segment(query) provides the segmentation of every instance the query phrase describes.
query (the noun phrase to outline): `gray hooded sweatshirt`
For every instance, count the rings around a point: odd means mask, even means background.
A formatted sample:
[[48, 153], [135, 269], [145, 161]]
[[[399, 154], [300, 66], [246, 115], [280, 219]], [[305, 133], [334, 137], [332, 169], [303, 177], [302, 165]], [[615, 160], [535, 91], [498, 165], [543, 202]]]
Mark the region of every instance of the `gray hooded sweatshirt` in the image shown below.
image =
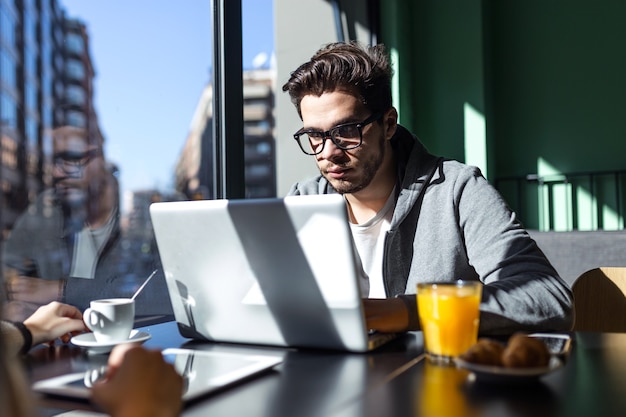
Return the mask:
[[[480, 280], [483, 284], [479, 334], [509, 334], [516, 331], [569, 331], [573, 323], [572, 295], [569, 287], [558, 275], [556, 271], [499, 194], [482, 175], [479, 169], [456, 161], [439, 158], [429, 153], [420, 141], [401, 125], [392, 139], [398, 173], [396, 191], [396, 202], [390, 229], [386, 236], [383, 261], [383, 278], [387, 297], [401, 297], [409, 307], [410, 329], [419, 329], [415, 295], [417, 282], [465, 280]], [[318, 176], [293, 185], [289, 195], [324, 194], [336, 192], [322, 176]]]

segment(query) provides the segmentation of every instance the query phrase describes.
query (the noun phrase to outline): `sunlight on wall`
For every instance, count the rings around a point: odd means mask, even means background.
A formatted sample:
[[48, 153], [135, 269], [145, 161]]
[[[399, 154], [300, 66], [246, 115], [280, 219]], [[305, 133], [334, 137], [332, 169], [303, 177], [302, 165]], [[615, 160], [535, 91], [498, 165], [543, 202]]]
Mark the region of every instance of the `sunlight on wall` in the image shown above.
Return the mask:
[[578, 213], [577, 217], [578, 223], [578, 230], [596, 230], [598, 225], [597, 224], [596, 199], [591, 194], [588, 189], [579, 186], [576, 190], [577, 205]]
[[[541, 230], [549, 230], [552, 222], [552, 229], [558, 231], [563, 231], [572, 230], [572, 196], [570, 184], [557, 184], [559, 183], [539, 188], [539, 220]], [[548, 162], [542, 158], [538, 158], [537, 171], [540, 178], [548, 180], [558, 181], [562, 180], [561, 173]]]
[[[542, 158], [538, 158], [537, 165], [538, 176], [543, 179], [544, 186], [540, 186], [538, 190], [539, 206], [539, 226], [541, 230], [567, 231], [574, 230], [596, 230], [600, 228], [604, 230], [616, 230], [623, 227], [623, 220], [616, 211], [607, 201], [599, 201], [597, 195], [610, 195], [610, 191], [606, 192], [603, 188], [615, 187], [611, 181], [592, 184], [588, 181], [566, 182], [565, 177], [553, 166]], [[590, 194], [593, 188], [595, 195]]]
[[[624, 216], [620, 212], [605, 204], [602, 208], [602, 217], [603, 221], [602, 230], [621, 230], [625, 228], [625, 220]], [[615, 188], [615, 183], [611, 183], [611, 188]], [[619, 204], [616, 200], [615, 204]], [[617, 197], [619, 198], [619, 194]]]
[[397, 109], [398, 113], [398, 123], [402, 123], [401, 122], [400, 95], [399, 78], [397, 74], [399, 74], [399, 67], [400, 57], [397, 48], [391, 48], [389, 52], [390, 57], [392, 64], [394, 72], [394, 76], [392, 78], [392, 94], [393, 106]]
[[560, 174], [560, 172], [548, 162], [542, 158], [538, 158], [537, 167], [537, 172], [540, 177], [551, 176]]
[[486, 132], [484, 115], [477, 110], [467, 102], [464, 105], [464, 126], [465, 136], [464, 140], [465, 154], [465, 163], [471, 165], [479, 167], [485, 177], [488, 177], [487, 167]]

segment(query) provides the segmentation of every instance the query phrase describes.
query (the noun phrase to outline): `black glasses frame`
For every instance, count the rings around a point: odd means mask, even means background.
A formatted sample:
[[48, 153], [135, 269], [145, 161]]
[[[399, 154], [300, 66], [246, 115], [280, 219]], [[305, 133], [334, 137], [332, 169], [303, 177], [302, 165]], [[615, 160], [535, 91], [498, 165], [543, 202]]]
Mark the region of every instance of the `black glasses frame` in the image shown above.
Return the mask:
[[[308, 155], [319, 155], [323, 150], [327, 139], [330, 139], [334, 145], [343, 150], [349, 150], [357, 148], [362, 145], [363, 139], [363, 128], [368, 125], [380, 119], [383, 115], [383, 113], [375, 113], [361, 122], [352, 122], [338, 125], [326, 131], [322, 131], [311, 129], [301, 129], [294, 134], [294, 138], [298, 143], [303, 152]], [[347, 127], [352, 127], [352, 126], [356, 127], [359, 133], [359, 142], [348, 146], [343, 145], [336, 140], [333, 134], [338, 130]], [[309, 135], [313, 133], [321, 135], [322, 140], [321, 144], [316, 147], [314, 152], [314, 146], [308, 139], [308, 144], [303, 144], [301, 140], [301, 135]]]

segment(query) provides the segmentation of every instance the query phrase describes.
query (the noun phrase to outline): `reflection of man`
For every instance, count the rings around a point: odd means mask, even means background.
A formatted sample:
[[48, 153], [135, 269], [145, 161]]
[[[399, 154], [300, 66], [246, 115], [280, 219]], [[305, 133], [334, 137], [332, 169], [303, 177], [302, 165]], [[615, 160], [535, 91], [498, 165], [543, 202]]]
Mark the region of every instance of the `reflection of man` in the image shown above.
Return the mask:
[[[121, 236], [119, 225], [119, 187], [111, 166], [105, 161], [101, 141], [89, 139], [83, 129], [66, 126], [55, 130], [53, 136], [53, 189], [44, 191], [17, 221], [5, 245], [5, 285], [8, 301], [5, 312], [9, 319], [20, 320], [32, 314], [36, 308], [53, 300], [63, 301], [85, 309], [91, 299], [117, 296], [126, 297], [158, 266], [158, 258], [131, 253], [137, 246]], [[137, 314], [159, 309], [137, 299]], [[163, 282], [155, 278], [149, 285], [161, 291], [167, 297]], [[170, 313], [168, 306], [163, 313]]]

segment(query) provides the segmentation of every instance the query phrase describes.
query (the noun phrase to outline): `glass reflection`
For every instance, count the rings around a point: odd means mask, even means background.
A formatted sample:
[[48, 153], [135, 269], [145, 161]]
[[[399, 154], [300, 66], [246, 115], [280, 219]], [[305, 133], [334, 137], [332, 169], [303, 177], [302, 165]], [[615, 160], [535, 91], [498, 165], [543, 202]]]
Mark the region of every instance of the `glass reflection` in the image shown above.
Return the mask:
[[[211, 72], [211, 0], [192, 0], [185, 8], [175, 7], [170, 0], [86, 2], [80, 0], [22, 1], [0, 0], [0, 237], [3, 284], [0, 295], [6, 298], [4, 318], [22, 320], [40, 305], [53, 300], [65, 301], [84, 310], [91, 298], [130, 296], [153, 269], [160, 270], [137, 301], [137, 314], [145, 317], [172, 313], [147, 208], [152, 202], [215, 197], [212, 189], [213, 127]], [[272, 31], [272, 0], [242, 0], [244, 32], [265, 49], [244, 50], [244, 122], [247, 197], [268, 197], [276, 195], [273, 106]]]
[[454, 366], [442, 366], [425, 361], [424, 365], [423, 380], [423, 384], [418, 397], [420, 400], [416, 403], [420, 409], [415, 413], [418, 415], [448, 417], [465, 416], [474, 416], [479, 415], [480, 410], [468, 402], [466, 396], [463, 391], [463, 386], [468, 376], [468, 371], [455, 368]]

